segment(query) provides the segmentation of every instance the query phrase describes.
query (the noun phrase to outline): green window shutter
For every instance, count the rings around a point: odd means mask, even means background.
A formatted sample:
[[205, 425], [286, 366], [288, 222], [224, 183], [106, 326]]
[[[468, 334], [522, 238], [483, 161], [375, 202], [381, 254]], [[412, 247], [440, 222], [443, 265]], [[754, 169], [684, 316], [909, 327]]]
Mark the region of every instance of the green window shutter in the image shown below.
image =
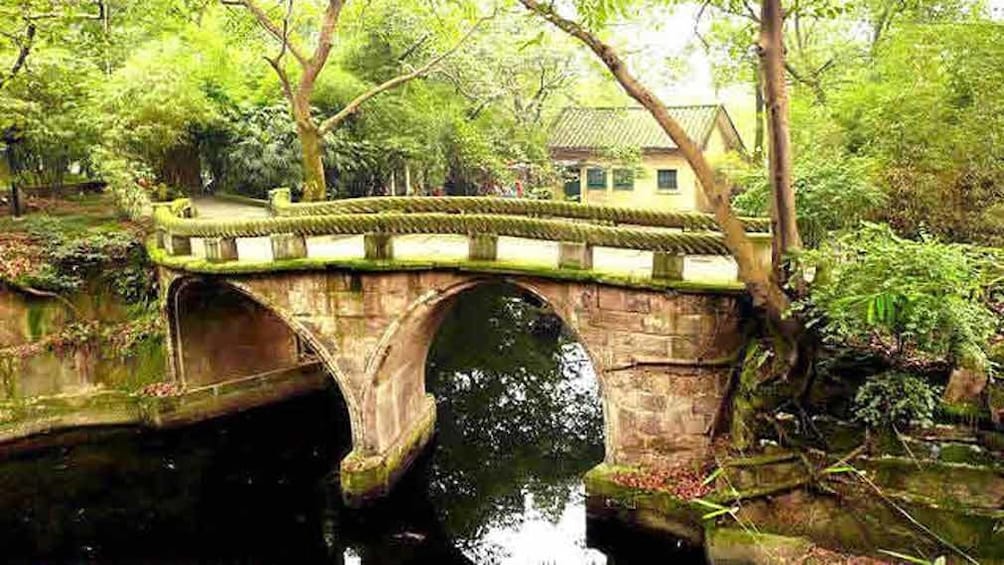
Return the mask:
[[657, 186], [658, 190], [678, 190], [677, 169], [661, 169], [657, 171]]
[[601, 190], [605, 190], [607, 186], [607, 181], [606, 170], [599, 168], [587, 168], [587, 188], [594, 190], [598, 189]]
[[613, 169], [613, 188], [616, 190], [633, 190], [634, 186], [634, 171], [630, 169]]

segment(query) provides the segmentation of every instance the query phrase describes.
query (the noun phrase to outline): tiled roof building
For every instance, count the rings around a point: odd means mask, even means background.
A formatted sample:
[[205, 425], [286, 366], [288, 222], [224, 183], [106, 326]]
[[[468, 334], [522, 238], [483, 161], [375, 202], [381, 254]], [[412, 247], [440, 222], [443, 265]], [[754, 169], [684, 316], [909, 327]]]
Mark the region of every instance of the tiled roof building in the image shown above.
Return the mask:
[[[563, 109], [552, 126], [548, 140], [548, 147], [552, 157], [566, 172], [564, 186], [555, 189], [554, 196], [591, 203], [682, 210], [707, 210], [707, 204], [689, 164], [680, 154], [676, 145], [646, 109], [638, 107], [606, 108], [570, 108]], [[720, 105], [669, 106], [669, 113], [712, 160], [731, 151], [744, 152], [738, 132], [724, 107]], [[619, 163], [612, 155], [620, 148], [640, 149], [641, 163]]]

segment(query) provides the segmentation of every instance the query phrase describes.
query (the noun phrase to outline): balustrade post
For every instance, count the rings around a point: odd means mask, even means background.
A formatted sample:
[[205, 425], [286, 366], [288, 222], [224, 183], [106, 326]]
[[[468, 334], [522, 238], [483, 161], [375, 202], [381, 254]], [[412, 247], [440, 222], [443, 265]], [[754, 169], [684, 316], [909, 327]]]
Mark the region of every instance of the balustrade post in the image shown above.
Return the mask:
[[273, 215], [277, 215], [277, 209], [280, 207], [289, 205], [292, 203], [291, 196], [291, 192], [289, 188], [277, 188], [268, 191], [268, 210]]
[[192, 255], [191, 242], [191, 238], [187, 236], [181, 236], [172, 234], [168, 234], [165, 241], [168, 254], [174, 256], [179, 256]]
[[210, 262], [216, 263], [237, 260], [238, 254], [236, 242], [236, 238], [216, 237], [204, 238], [206, 259]]
[[576, 269], [580, 269], [584, 270], [591, 269], [593, 264], [593, 247], [587, 243], [581, 242], [559, 242], [559, 257], [558, 264], [559, 268]]
[[307, 250], [305, 238], [302, 234], [284, 233], [280, 234], [272, 234], [270, 237], [273, 256], [274, 260], [298, 259], [307, 257]]
[[364, 235], [364, 248], [365, 258], [369, 260], [393, 260], [393, 242], [392, 235], [387, 233], [370, 233]]
[[653, 279], [666, 280], [683, 280], [683, 276], [685, 256], [681, 254], [677, 254], [661, 251], [653, 251], [652, 276]]
[[769, 273], [772, 268], [772, 236], [768, 233], [762, 234], [749, 234], [752, 241], [754, 250], [754, 258], [757, 265]]
[[469, 260], [474, 261], [495, 261], [497, 257], [498, 236], [490, 234], [471, 234], [468, 239], [469, 247]]

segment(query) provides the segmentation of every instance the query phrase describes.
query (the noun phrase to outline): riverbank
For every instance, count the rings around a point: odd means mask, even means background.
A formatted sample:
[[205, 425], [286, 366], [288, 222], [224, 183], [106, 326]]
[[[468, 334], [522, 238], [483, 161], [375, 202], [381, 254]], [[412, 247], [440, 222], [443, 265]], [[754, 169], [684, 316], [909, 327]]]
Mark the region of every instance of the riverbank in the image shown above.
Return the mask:
[[678, 484], [659, 485], [633, 478], [638, 470], [601, 465], [590, 471], [585, 477], [591, 518], [627, 523], [641, 529], [672, 535], [706, 547], [711, 562], [736, 563], [800, 563], [821, 551], [847, 556], [858, 555], [887, 560], [892, 552], [929, 560], [944, 555], [952, 562], [998, 563], [1004, 561], [1004, 539], [999, 528], [1004, 519], [1004, 470], [998, 465], [943, 462], [909, 457], [873, 456], [858, 452], [811, 462], [798, 452], [778, 451], [768, 455], [750, 458], [721, 458], [719, 467], [710, 470], [704, 483], [708, 490], [690, 498], [680, 497]]
[[[167, 384], [150, 386], [136, 393], [99, 389], [71, 394], [34, 397], [30, 399], [0, 403], [0, 452], [13, 453], [58, 442], [57, 433], [97, 428], [126, 426], [154, 429], [168, 429], [204, 421], [327, 389], [333, 384], [319, 362], [308, 362], [291, 369], [282, 369], [262, 374], [221, 381], [211, 385], [180, 390]], [[63, 440], [72, 440], [72, 434]]]

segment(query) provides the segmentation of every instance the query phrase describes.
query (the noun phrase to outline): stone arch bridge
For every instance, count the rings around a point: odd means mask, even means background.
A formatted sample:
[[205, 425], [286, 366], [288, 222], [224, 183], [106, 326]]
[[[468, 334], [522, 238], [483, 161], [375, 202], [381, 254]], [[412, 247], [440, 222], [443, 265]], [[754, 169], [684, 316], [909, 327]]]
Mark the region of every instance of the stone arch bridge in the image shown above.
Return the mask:
[[[347, 406], [353, 448], [341, 465], [342, 491], [350, 502], [384, 494], [426, 445], [434, 430], [436, 403], [425, 387], [425, 361], [439, 324], [462, 293], [483, 284], [505, 282], [553, 309], [587, 350], [599, 380], [604, 416], [605, 464], [656, 467], [691, 463], [706, 457], [709, 435], [741, 337], [742, 290], [729, 266], [721, 239], [707, 215], [633, 210], [553, 202], [479, 198], [381, 198], [294, 205], [280, 189], [256, 218], [199, 218], [188, 200], [156, 206], [156, 236], [148, 246], [160, 269], [163, 311], [169, 326], [170, 373], [179, 385], [189, 387], [298, 367], [305, 358], [318, 360], [335, 381]], [[764, 220], [746, 220], [747, 229], [765, 261], [769, 260], [769, 236]]]

